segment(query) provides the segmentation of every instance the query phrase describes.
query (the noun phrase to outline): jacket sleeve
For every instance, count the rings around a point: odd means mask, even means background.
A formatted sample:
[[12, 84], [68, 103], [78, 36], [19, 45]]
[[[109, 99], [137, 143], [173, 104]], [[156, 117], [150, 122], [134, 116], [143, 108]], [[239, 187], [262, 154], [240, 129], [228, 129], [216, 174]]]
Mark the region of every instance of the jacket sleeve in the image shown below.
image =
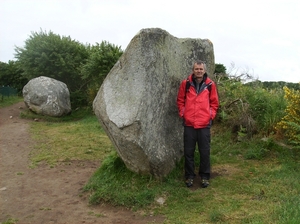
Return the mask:
[[177, 104], [179, 115], [182, 118], [184, 114], [185, 106], [185, 92], [186, 84], [186, 80], [185, 80], [183, 81], [182, 81], [181, 85], [180, 85], [177, 97]]
[[210, 100], [211, 116], [212, 120], [214, 119], [217, 113], [217, 112], [219, 105], [218, 93], [217, 91], [216, 84], [213, 82], [211, 86]]

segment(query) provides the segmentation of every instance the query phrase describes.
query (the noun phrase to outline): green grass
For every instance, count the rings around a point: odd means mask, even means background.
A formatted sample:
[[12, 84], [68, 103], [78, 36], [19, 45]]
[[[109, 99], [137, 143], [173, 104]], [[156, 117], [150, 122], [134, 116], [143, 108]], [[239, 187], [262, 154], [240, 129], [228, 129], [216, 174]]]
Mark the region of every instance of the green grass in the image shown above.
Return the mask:
[[[300, 170], [298, 165], [299, 157], [298, 151], [277, 145], [273, 140], [264, 141], [258, 138], [251, 141], [233, 144], [230, 139], [230, 134], [222, 129], [213, 136], [212, 147], [212, 169], [216, 176], [211, 181], [211, 186], [206, 189], [199, 189], [192, 191], [185, 187], [182, 179], [183, 173], [183, 161], [179, 163], [172, 173], [162, 180], [155, 180], [148, 176], [141, 176], [128, 171], [120, 158], [115, 154], [110, 155], [92, 177], [84, 190], [91, 192], [90, 202], [94, 204], [104, 202], [128, 207], [134, 209], [141, 209], [156, 214], [163, 214], [166, 218], [165, 223], [295, 223], [300, 221], [300, 183], [298, 174]], [[160, 205], [154, 200], [161, 197], [166, 200], [165, 205]], [[199, 158], [198, 152], [195, 157]]]
[[18, 219], [9, 218], [5, 221], [0, 223], [3, 224], [16, 224], [18, 221]]
[[12, 105], [16, 103], [24, 101], [23, 100], [23, 98], [21, 97], [16, 96], [12, 96], [6, 97], [8, 96], [2, 96], [0, 93], [0, 108], [1, 108]]
[[[32, 165], [36, 165], [40, 162], [45, 162], [52, 166], [59, 162], [74, 160], [98, 160], [102, 161], [101, 167], [97, 169], [85, 186], [84, 191], [90, 193], [90, 204], [107, 203], [118, 206], [125, 206], [133, 210], [143, 211], [144, 214], [162, 214], [165, 218], [165, 223], [179, 224], [190, 223], [278, 223], [300, 223], [300, 180], [299, 176], [300, 168], [299, 164], [300, 156], [299, 150], [278, 145], [272, 138], [265, 140], [256, 137], [252, 141], [232, 142], [230, 131], [218, 125], [213, 126], [211, 157], [212, 161], [212, 171], [215, 175], [211, 180], [211, 185], [205, 189], [190, 190], [183, 184], [183, 161], [179, 162], [174, 170], [166, 177], [160, 180], [155, 179], [151, 176], [143, 176], [129, 171], [123, 162], [117, 155], [110, 141], [98, 122], [95, 116], [86, 111], [78, 111], [79, 117], [74, 113], [71, 117], [53, 121], [44, 118], [42, 122], [31, 122], [31, 134], [36, 143], [30, 155]], [[162, 205], [156, 202], [157, 198], [163, 198], [166, 202]], [[197, 152], [195, 158], [200, 159]]]
[[[150, 177], [142, 177], [127, 170], [123, 162], [114, 154], [109, 156], [86, 185], [85, 190], [92, 192], [91, 203], [95, 204], [104, 202], [128, 207], [134, 209], [142, 209], [155, 214], [163, 214], [166, 218], [165, 223], [295, 223], [300, 220], [299, 207], [299, 200], [300, 182], [297, 174], [299, 171], [297, 160], [291, 161], [286, 164], [279, 158], [266, 158], [263, 160], [246, 160], [236, 156], [236, 161], [229, 159], [230, 163], [223, 163], [213, 164], [213, 172], [219, 172], [218, 176], [211, 180], [211, 186], [206, 189], [199, 189], [195, 191], [191, 191], [184, 186], [182, 179], [182, 173], [183, 165], [181, 162], [172, 173], [162, 181], [154, 180]], [[159, 197], [163, 197], [167, 201], [163, 206], [159, 205], [154, 200]]]
[[71, 121], [51, 122], [34, 122], [31, 126], [31, 132], [36, 143], [30, 154], [31, 161], [33, 166], [37, 165], [39, 162], [43, 161], [51, 165], [54, 165], [58, 162], [67, 162], [73, 160], [102, 160], [107, 154], [113, 150], [111, 142], [99, 124], [95, 116], [89, 113], [87, 113], [85, 117], [79, 120]]

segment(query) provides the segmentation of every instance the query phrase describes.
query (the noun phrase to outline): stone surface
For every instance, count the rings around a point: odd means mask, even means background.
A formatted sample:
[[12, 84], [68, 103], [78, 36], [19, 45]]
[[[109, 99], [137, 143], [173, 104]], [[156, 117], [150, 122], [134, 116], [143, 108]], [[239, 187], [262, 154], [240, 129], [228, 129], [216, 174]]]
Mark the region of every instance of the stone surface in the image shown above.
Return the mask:
[[176, 99], [180, 82], [188, 76], [192, 71], [193, 62], [198, 59], [206, 61], [208, 69], [208, 74], [212, 74], [214, 70], [214, 59], [213, 44], [207, 39], [176, 38], [164, 30], [157, 28], [143, 29], [135, 35], [118, 61], [111, 70], [101, 86], [93, 103], [94, 111], [98, 119], [115, 146], [119, 155], [130, 170], [142, 174], [149, 174], [159, 177], [166, 176], [183, 156], [183, 131], [182, 122], [178, 115], [176, 104]]
[[23, 95], [25, 104], [29, 109], [38, 114], [50, 116], [54, 117], [58, 117], [66, 115], [70, 113], [71, 109], [70, 96], [69, 91], [65, 83], [45, 76], [40, 76], [29, 81], [23, 88]]

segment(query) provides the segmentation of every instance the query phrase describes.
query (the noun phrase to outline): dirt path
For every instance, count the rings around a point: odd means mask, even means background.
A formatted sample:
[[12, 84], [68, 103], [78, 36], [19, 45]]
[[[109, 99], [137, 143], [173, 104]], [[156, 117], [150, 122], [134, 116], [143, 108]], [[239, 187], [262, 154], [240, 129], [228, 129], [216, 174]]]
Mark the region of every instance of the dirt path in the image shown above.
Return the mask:
[[34, 143], [31, 139], [28, 131], [30, 120], [19, 119], [20, 110], [25, 107], [23, 102], [11, 106], [0, 109], [0, 203], [0, 223], [4, 222], [10, 219], [15, 220], [19, 223], [45, 224], [52, 223], [65, 224], [94, 223], [121, 224], [128, 223], [132, 224], [163, 223], [163, 217], [145, 216], [141, 214], [130, 211], [124, 208], [114, 207], [106, 205], [89, 206], [87, 197], [81, 195], [81, 189], [99, 166], [100, 164], [96, 162], [86, 161], [74, 161], [69, 164], [62, 164], [52, 168], [46, 165], [42, 165], [30, 170], [28, 157]]

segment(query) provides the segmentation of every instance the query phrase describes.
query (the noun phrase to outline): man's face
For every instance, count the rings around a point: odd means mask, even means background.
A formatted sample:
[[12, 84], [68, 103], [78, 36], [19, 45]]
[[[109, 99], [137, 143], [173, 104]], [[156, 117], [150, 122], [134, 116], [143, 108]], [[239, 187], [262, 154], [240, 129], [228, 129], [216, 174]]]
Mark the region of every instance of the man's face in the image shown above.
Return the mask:
[[203, 75], [204, 75], [206, 71], [205, 72], [204, 66], [205, 65], [201, 64], [200, 65], [195, 63], [194, 65], [193, 72], [195, 79], [203, 80], [201, 79], [203, 79]]

